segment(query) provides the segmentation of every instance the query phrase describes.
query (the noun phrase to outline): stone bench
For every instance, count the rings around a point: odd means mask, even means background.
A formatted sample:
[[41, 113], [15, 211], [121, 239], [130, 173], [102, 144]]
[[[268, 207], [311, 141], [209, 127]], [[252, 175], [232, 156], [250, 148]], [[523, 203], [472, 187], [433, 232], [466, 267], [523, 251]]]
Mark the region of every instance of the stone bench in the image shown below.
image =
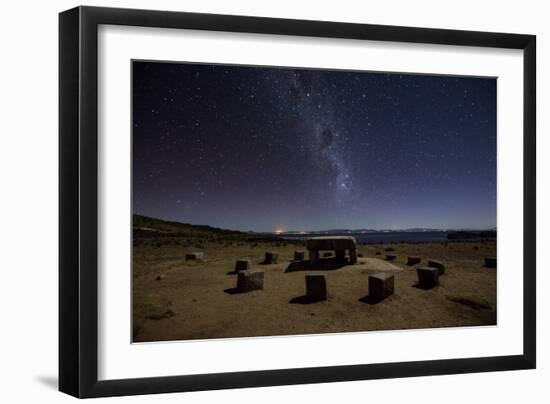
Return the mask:
[[319, 301], [326, 300], [328, 295], [327, 290], [326, 277], [323, 275], [305, 275], [306, 289], [306, 296], [309, 301]]
[[238, 273], [237, 282], [237, 287], [238, 291], [243, 292], [248, 292], [263, 289], [264, 279], [264, 270], [246, 270]]
[[439, 274], [440, 276], [444, 274], [445, 272], [445, 267], [443, 263], [439, 261], [435, 260], [428, 260], [428, 267], [436, 268], [439, 270]]
[[379, 274], [370, 275], [368, 278], [369, 296], [368, 294], [369, 299], [373, 302], [378, 302], [386, 298], [394, 293], [394, 275], [390, 273], [377, 273]]
[[189, 253], [186, 253], [185, 258], [185, 260], [203, 260], [204, 258], [204, 253], [202, 252], [193, 252]]
[[349, 251], [349, 262], [354, 265], [357, 261], [357, 248], [355, 238], [350, 236], [324, 236], [320, 237], [314, 237], [307, 240], [306, 245], [307, 249], [309, 252], [309, 259], [312, 264], [319, 260], [319, 251], [334, 251], [337, 259], [342, 260], [346, 260], [346, 251]]
[[425, 289], [430, 289], [434, 287], [439, 285], [439, 269], [431, 267], [422, 267], [418, 268], [417, 267], [418, 283], [419, 287]]
[[408, 256], [407, 261], [407, 265], [415, 265], [421, 262], [421, 258], [417, 256]]

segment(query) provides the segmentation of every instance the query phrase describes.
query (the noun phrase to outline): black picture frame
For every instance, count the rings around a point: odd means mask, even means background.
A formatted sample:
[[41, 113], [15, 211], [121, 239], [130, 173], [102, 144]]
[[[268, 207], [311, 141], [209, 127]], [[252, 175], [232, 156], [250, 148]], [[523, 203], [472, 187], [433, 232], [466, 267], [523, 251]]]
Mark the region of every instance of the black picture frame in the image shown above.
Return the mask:
[[[59, 20], [59, 265], [59, 390], [80, 398], [283, 385], [495, 371], [535, 368], [536, 362], [536, 119], [536, 36], [526, 35], [313, 21], [158, 11], [88, 7], [77, 7], [59, 14]], [[99, 381], [98, 376], [98, 139], [98, 28], [100, 24], [252, 33], [415, 43], [518, 49], [523, 50], [524, 70], [523, 109], [524, 169], [523, 298], [523, 355], [490, 357], [289, 369]]]

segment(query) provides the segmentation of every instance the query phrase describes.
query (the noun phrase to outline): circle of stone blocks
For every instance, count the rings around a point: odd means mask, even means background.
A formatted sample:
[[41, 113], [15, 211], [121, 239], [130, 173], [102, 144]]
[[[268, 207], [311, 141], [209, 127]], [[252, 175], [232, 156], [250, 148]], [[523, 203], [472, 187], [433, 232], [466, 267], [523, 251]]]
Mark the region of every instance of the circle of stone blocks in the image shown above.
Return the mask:
[[246, 270], [238, 273], [237, 284], [237, 289], [241, 292], [248, 292], [263, 289], [264, 279], [264, 270]]
[[417, 269], [418, 281], [420, 287], [426, 289], [430, 289], [434, 287], [439, 285], [439, 269], [431, 267], [421, 267]]
[[394, 293], [394, 275], [390, 273], [377, 273], [368, 277], [369, 291], [369, 298], [374, 302], [378, 302], [386, 298]]
[[408, 256], [407, 261], [407, 265], [415, 265], [421, 262], [421, 258], [417, 256]]
[[185, 256], [185, 260], [203, 260], [204, 258], [204, 253], [202, 252], [190, 252], [192, 253], [187, 253]]
[[485, 267], [492, 268], [496, 268], [497, 266], [497, 258], [495, 257], [487, 257], [484, 259]]
[[397, 256], [395, 255], [388, 254], [387, 256], [386, 254], [386, 260], [390, 261], [395, 260]]
[[250, 260], [237, 260], [235, 264], [235, 268], [234, 270], [236, 273], [247, 270], [251, 269], [251, 264]]
[[443, 275], [445, 272], [445, 267], [443, 263], [439, 261], [435, 260], [428, 260], [428, 267], [437, 268], [439, 271], [439, 275]]
[[264, 264], [277, 264], [278, 262], [278, 253], [270, 252], [266, 252], [265, 255]]
[[306, 287], [306, 294], [307, 298], [311, 301], [321, 301], [327, 299], [327, 288], [326, 279], [325, 275], [305, 275]]
[[303, 251], [295, 251], [294, 254], [294, 260], [300, 261], [305, 259], [305, 252]]

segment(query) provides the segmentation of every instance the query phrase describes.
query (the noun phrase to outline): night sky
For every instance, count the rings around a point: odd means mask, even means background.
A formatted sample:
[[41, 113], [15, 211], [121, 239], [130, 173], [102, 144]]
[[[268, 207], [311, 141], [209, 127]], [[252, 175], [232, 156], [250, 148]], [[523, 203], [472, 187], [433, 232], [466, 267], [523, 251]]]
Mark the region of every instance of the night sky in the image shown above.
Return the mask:
[[169, 220], [241, 230], [265, 231], [284, 230], [441, 228], [446, 229], [484, 229], [496, 227], [496, 79], [342, 71], [133, 61], [133, 212]]

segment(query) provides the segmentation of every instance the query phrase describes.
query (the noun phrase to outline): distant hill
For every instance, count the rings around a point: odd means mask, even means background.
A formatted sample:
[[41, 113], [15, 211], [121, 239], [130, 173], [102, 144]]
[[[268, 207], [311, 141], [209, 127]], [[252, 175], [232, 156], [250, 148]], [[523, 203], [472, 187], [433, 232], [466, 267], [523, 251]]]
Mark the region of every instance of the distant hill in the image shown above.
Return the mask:
[[496, 239], [497, 235], [496, 230], [485, 230], [481, 231], [471, 230], [462, 230], [460, 231], [452, 231], [448, 232], [447, 236], [449, 240], [467, 240], [488, 239]]
[[194, 237], [206, 237], [219, 236], [235, 238], [246, 237], [246, 233], [236, 231], [217, 228], [205, 225], [195, 225], [163, 220], [135, 214], [133, 216], [133, 232], [134, 238], [139, 237], [157, 237], [161, 236]]
[[430, 232], [443, 232], [445, 231], [440, 229], [424, 228], [413, 228], [409, 229], [401, 229], [397, 230], [379, 229], [380, 230], [373, 229], [333, 229], [313, 231], [304, 232], [300, 231], [286, 231], [280, 234], [285, 235], [306, 235], [310, 236], [323, 235], [337, 235], [346, 234], [357, 235], [367, 233], [407, 233]]

